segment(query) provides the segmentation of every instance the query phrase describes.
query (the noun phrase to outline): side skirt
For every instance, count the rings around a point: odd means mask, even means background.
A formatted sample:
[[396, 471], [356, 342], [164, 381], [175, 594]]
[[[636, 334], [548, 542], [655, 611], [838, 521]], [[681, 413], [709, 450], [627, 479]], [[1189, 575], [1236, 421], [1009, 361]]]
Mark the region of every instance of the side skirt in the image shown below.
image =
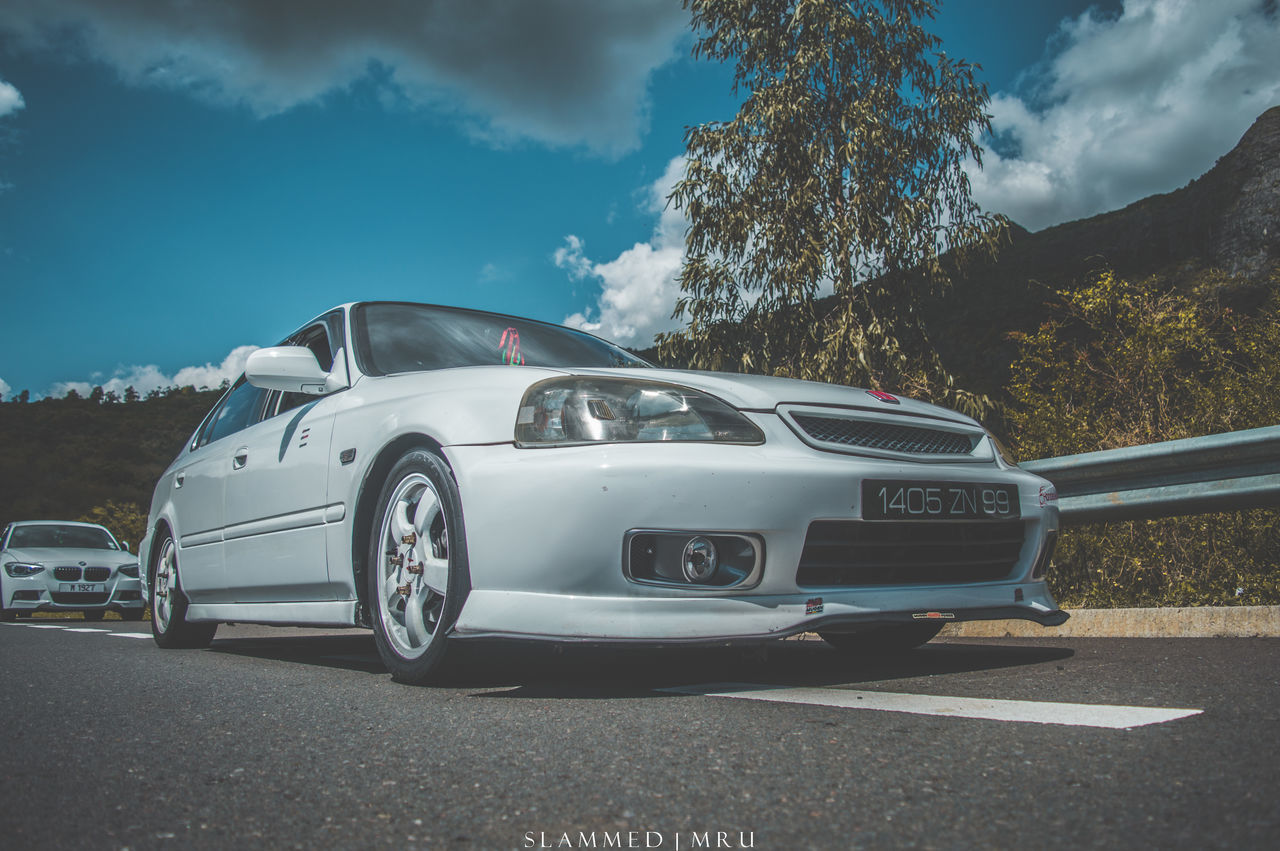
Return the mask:
[[189, 606], [186, 617], [190, 621], [235, 622], [287, 625], [326, 626], [353, 626], [356, 622], [356, 600], [345, 601], [193, 604]]

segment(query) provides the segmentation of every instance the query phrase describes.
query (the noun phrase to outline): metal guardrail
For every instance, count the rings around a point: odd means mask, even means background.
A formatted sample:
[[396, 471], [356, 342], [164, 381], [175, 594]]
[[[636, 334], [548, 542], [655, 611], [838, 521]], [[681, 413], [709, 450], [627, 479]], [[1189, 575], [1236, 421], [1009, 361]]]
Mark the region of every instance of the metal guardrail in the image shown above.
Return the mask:
[[1137, 519], [1145, 519], [1264, 507], [1280, 507], [1280, 425], [1262, 428], [1026, 462], [1019, 466], [1051, 481], [1058, 492], [1062, 523], [1069, 525]]

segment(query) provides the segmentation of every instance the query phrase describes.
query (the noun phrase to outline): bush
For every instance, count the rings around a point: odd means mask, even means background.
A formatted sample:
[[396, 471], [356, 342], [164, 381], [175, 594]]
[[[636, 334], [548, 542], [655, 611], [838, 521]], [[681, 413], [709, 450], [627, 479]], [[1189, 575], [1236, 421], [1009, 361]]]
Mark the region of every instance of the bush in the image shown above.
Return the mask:
[[[1237, 285], [1221, 274], [1204, 272], [1192, 286], [1175, 288], [1158, 277], [1132, 283], [1105, 272], [1083, 289], [1061, 293], [1050, 320], [1032, 334], [1014, 335], [1021, 354], [1012, 368], [1008, 422], [1020, 458], [1051, 457], [1270, 425], [1280, 422], [1280, 399], [1273, 391], [1280, 376], [1280, 274], [1261, 291]], [[1280, 511], [1256, 511], [1094, 525], [1064, 531], [1049, 580], [1060, 603], [1069, 606], [1280, 604], [1275, 552], [1280, 552]]]

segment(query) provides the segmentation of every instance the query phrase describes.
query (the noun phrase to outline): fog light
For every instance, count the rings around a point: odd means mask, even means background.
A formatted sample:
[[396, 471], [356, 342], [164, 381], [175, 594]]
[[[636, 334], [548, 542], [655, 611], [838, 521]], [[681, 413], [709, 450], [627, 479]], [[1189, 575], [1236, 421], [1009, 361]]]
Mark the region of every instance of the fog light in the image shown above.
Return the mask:
[[716, 548], [710, 540], [704, 537], [698, 536], [689, 540], [684, 549], [682, 561], [682, 567], [685, 577], [691, 582], [703, 583], [709, 581], [716, 571], [719, 559]]

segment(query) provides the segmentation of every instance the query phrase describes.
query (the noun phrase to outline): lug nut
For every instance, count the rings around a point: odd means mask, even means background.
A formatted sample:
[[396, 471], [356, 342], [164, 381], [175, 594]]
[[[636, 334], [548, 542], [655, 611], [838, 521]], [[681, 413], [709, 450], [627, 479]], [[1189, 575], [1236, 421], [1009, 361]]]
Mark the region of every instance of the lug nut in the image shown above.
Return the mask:
[[393, 567], [398, 567], [402, 566], [403, 562], [403, 557], [399, 555], [388, 556], [388, 564]]
[[411, 589], [411, 585], [408, 583], [397, 587], [397, 592], [402, 596], [409, 596]]
[[423, 564], [410, 562], [410, 563], [406, 565], [405, 569], [409, 574], [420, 575], [424, 573]]
[[417, 537], [416, 533], [410, 533], [402, 537], [402, 542], [404, 545], [413, 546], [417, 541]]

